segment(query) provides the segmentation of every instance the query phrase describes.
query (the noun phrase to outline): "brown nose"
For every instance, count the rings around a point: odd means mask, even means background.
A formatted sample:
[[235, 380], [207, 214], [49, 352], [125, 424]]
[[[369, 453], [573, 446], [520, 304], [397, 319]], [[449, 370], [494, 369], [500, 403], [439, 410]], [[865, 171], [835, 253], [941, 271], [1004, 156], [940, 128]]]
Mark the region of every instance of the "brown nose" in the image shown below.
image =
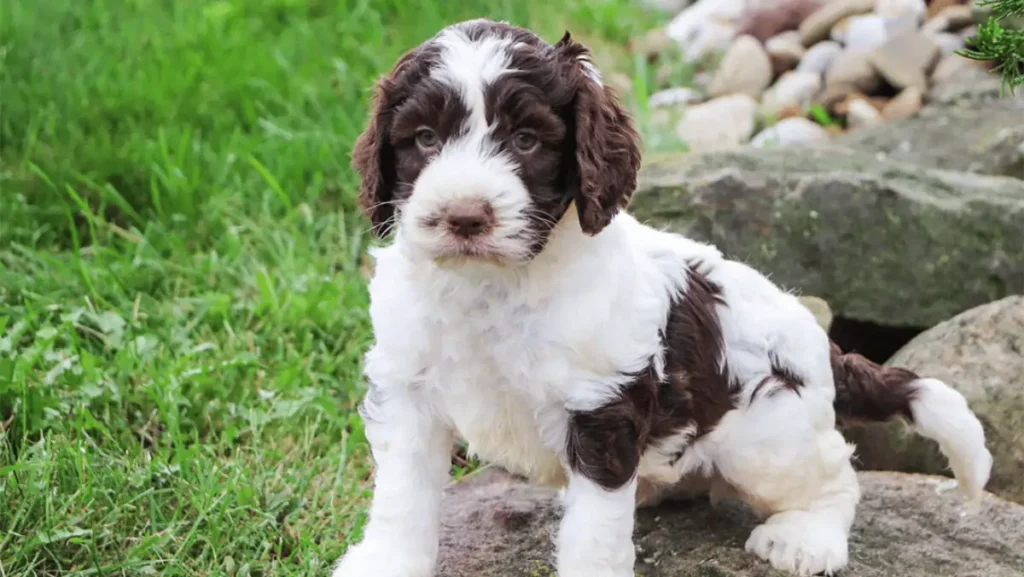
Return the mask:
[[493, 227], [494, 221], [493, 209], [489, 204], [483, 201], [475, 201], [471, 202], [458, 202], [448, 207], [445, 212], [444, 221], [451, 232], [458, 237], [468, 238], [486, 233]]

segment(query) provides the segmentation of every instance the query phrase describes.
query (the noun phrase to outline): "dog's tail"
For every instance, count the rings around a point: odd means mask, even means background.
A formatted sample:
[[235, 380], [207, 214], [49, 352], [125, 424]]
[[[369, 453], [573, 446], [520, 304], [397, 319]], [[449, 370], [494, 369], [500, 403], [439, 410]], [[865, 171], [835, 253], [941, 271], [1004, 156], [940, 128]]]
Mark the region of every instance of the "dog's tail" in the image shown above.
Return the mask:
[[832, 343], [831, 361], [836, 389], [835, 408], [838, 420], [844, 424], [885, 421], [895, 418], [902, 418], [911, 423], [918, 434], [936, 441], [946, 457], [957, 480], [960, 491], [972, 505], [979, 502], [989, 478], [992, 465], [992, 457], [985, 444], [985, 435], [981, 424], [960, 393], [939, 380], [921, 377], [906, 369], [884, 367], [857, 354], [843, 354], [839, 347]]

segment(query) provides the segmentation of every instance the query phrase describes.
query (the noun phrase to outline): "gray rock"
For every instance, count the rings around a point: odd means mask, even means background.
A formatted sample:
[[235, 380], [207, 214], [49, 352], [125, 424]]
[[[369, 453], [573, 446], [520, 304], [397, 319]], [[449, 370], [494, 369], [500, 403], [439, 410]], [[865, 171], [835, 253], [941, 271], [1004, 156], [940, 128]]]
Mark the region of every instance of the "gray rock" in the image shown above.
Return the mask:
[[998, 78], [976, 66], [959, 68], [955, 76], [944, 81], [936, 83], [928, 93], [928, 102], [946, 105], [969, 102], [995, 101], [1003, 95], [1002, 86]]
[[696, 152], [729, 150], [747, 142], [754, 133], [757, 103], [752, 97], [742, 94], [725, 96], [700, 104], [688, 107], [683, 117], [676, 126], [676, 135], [686, 143], [692, 151]]
[[[1008, 97], [998, 98], [998, 79], [990, 97], [977, 100], [971, 95], [945, 100], [933, 98], [931, 104], [912, 117], [853, 132], [839, 137], [836, 142], [843, 146], [928, 168], [952, 170], [1016, 177], [1024, 180], [1024, 152], [1020, 148], [1024, 143], [1024, 94], [1014, 99]], [[968, 79], [963, 80], [965, 90], [973, 90], [984, 84], [972, 75], [976, 68], [969, 64]], [[979, 71], [983, 76], [982, 80], [991, 80], [986, 73]]]
[[834, 60], [843, 50], [842, 45], [833, 41], [825, 41], [814, 45], [809, 49], [802, 59], [796, 70], [799, 72], [807, 72], [822, 75], [828, 70]]
[[772, 78], [772, 62], [759, 41], [752, 36], [746, 35], [737, 38], [730, 46], [716, 72], [709, 88], [709, 96], [716, 97], [737, 94], [744, 94], [757, 98], [770, 85]]
[[928, 169], [878, 158], [876, 154], [830, 147], [791, 149], [782, 148], [742, 149], [726, 154], [648, 155], [631, 208], [639, 218], [717, 245], [727, 254], [740, 259], [765, 272], [783, 286], [825, 298], [838, 316], [893, 326], [931, 326], [968, 308], [1024, 290], [1024, 181], [1013, 179]]
[[897, 35], [882, 46], [871, 52], [868, 59], [872, 67], [890, 84], [900, 90], [914, 85], [924, 93], [928, 88], [927, 78], [937, 62], [940, 54], [939, 48], [931, 38], [919, 32]]
[[[1024, 507], [987, 495], [977, 515], [961, 516], [959, 498], [955, 491], [939, 492], [940, 478], [893, 473], [861, 473], [860, 478], [864, 495], [850, 537], [850, 565], [842, 574], [846, 577], [935, 577], [1020, 577], [1024, 562]], [[438, 577], [554, 577], [552, 544], [561, 511], [555, 491], [529, 487], [498, 473], [484, 474], [449, 488], [444, 501]], [[712, 508], [704, 498], [668, 503], [638, 512], [635, 532], [638, 551], [636, 573], [639, 577], [790, 577], [744, 551], [744, 542], [759, 520], [743, 505], [728, 500]]]
[[1017, 91], [1015, 99], [1003, 94], [1002, 85], [998, 76], [977, 65], [963, 68], [949, 78], [936, 84], [928, 94], [928, 100], [933, 103], [946, 105], [967, 103], [971, 105], [976, 105], [982, 103], [993, 103], [999, 101], [1024, 100], [1024, 91]]
[[758, 133], [751, 141], [751, 146], [758, 148], [777, 146], [809, 146], [830, 142], [831, 136], [828, 131], [820, 125], [802, 117], [790, 117], [782, 120]]
[[848, 50], [839, 54], [834, 60], [825, 75], [825, 82], [826, 88], [836, 86], [852, 87], [854, 91], [862, 92], [869, 95], [881, 86], [881, 78], [876, 69], [870, 63], [868, 53]]
[[803, 44], [809, 47], [829, 37], [830, 31], [840, 20], [851, 16], [872, 12], [876, 0], [831, 0], [814, 12], [803, 21], [799, 28]]
[[[917, 336], [886, 364], [910, 369], [922, 376], [938, 378], [960, 391], [983, 423], [989, 448], [994, 458], [993, 473], [987, 489], [1004, 498], [1024, 503], [1024, 296], [1011, 296], [967, 311]], [[945, 459], [934, 445], [908, 433], [904, 424], [890, 423], [853, 428], [845, 432], [858, 446], [858, 460], [862, 468], [948, 474]]]

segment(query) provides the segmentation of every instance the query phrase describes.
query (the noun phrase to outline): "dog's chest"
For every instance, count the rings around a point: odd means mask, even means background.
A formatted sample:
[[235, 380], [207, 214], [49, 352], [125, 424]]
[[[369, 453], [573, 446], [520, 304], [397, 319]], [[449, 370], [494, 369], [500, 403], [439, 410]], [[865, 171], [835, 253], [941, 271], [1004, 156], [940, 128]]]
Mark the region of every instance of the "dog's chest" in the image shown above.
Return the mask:
[[485, 461], [497, 464], [537, 482], [559, 484], [564, 480], [564, 472], [559, 455], [565, 441], [566, 414], [557, 394], [558, 387], [568, 381], [575, 369], [570, 355], [565, 354], [564, 343], [556, 342], [544, 328], [545, 321], [526, 308], [508, 311], [484, 306], [461, 317], [459, 321], [435, 332], [437, 339], [431, 344], [429, 378], [437, 394], [436, 401], [469, 446], [470, 451]]

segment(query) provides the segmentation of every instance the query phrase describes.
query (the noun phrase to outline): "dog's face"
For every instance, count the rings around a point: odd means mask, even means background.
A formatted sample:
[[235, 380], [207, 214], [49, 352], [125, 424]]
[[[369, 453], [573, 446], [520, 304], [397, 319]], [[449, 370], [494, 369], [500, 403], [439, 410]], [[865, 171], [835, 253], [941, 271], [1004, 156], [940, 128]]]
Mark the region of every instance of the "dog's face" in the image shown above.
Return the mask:
[[590, 63], [588, 50], [566, 35], [554, 47], [528, 31], [484, 19], [453, 25], [403, 56], [388, 75], [380, 80], [369, 126], [356, 142], [352, 164], [362, 178], [360, 202], [378, 235], [385, 236], [395, 225], [402, 231], [401, 240], [419, 259], [477, 259], [503, 263], [526, 262], [542, 250], [551, 231], [574, 202], [583, 232], [596, 235], [627, 202], [635, 187], [640, 160], [639, 142], [631, 121]]

